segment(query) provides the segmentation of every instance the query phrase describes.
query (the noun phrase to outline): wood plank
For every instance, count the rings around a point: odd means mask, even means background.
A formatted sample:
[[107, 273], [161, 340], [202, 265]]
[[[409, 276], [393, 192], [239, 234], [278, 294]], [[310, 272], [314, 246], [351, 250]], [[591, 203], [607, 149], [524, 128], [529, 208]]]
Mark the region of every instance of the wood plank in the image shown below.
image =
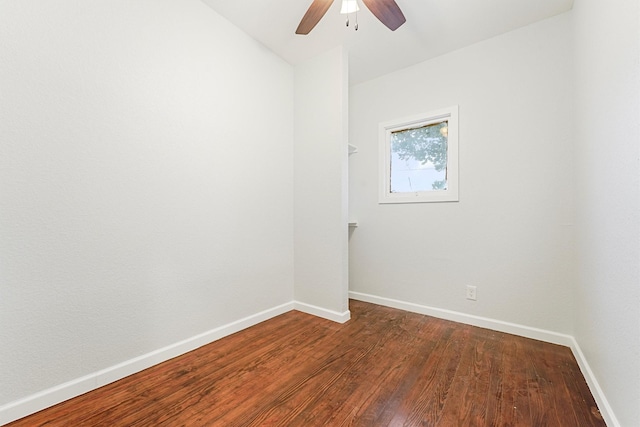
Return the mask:
[[99, 389], [12, 423], [7, 427], [40, 426], [305, 426], [549, 426], [576, 427], [605, 425], [577, 364], [568, 348], [357, 301], [350, 301], [351, 321], [339, 324], [298, 312], [290, 312]]
[[526, 378], [526, 368], [523, 362], [524, 358], [523, 340], [517, 337], [510, 335], [505, 335], [502, 353], [502, 360], [503, 362], [502, 371], [498, 374], [504, 378], [501, 383], [501, 387], [496, 395], [496, 400], [500, 404], [495, 416], [495, 421], [493, 425], [497, 426], [508, 425], [522, 427], [531, 426], [531, 416], [529, 403], [528, 388]]

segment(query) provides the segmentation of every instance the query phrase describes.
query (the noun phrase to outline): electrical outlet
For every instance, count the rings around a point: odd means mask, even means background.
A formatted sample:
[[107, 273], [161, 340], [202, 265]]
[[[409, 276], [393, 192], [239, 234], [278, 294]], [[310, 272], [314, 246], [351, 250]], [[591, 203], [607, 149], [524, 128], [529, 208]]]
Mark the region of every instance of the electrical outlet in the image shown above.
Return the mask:
[[470, 300], [476, 301], [477, 299], [476, 290], [476, 286], [467, 285], [466, 290], [466, 297], [469, 301]]

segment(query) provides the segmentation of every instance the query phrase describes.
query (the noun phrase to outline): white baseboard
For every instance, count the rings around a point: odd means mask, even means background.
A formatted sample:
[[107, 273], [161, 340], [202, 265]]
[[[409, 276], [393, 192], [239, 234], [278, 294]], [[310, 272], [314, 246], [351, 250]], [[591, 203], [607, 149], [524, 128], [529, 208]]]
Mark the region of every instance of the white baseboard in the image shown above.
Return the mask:
[[[51, 388], [0, 407], [0, 426], [11, 422], [118, 380], [247, 328], [294, 309], [306, 313], [340, 323], [344, 323], [350, 319], [350, 311], [341, 313], [304, 303], [292, 301], [222, 326], [136, 358]], [[604, 419], [609, 427], [621, 427], [581, 350], [575, 339], [571, 336], [482, 317], [446, 310], [350, 291], [349, 296], [353, 299], [413, 312], [548, 342], [567, 346], [571, 349], [589, 386]]]
[[13, 402], [0, 406], [0, 426], [32, 414], [44, 409], [108, 384], [195, 349], [289, 311], [293, 310], [296, 303], [289, 302], [219, 327], [171, 345], [74, 380], [59, 385]]
[[392, 299], [356, 292], [349, 292], [349, 297], [353, 299], [426, 315], [442, 319], [507, 333], [515, 335], [570, 347], [574, 339], [569, 335], [567, 335], [521, 325], [449, 310], [431, 307], [403, 301]]
[[614, 413], [605, 395], [587, 361], [586, 358], [576, 340], [572, 336], [572, 344], [570, 347], [574, 355], [592, 394], [597, 404], [601, 414], [605, 422], [608, 427], [621, 427], [621, 425]]
[[575, 357], [606, 424], [610, 427], [621, 427], [607, 399], [577, 342], [573, 336], [521, 325], [473, 315], [406, 302], [357, 292], [350, 291], [348, 296], [352, 299], [367, 302], [452, 321], [520, 336], [569, 347]]
[[300, 302], [294, 302], [294, 309], [299, 311], [319, 317], [327, 319], [341, 324], [347, 322], [350, 318], [350, 311], [346, 311], [342, 313], [326, 309], [312, 305]]

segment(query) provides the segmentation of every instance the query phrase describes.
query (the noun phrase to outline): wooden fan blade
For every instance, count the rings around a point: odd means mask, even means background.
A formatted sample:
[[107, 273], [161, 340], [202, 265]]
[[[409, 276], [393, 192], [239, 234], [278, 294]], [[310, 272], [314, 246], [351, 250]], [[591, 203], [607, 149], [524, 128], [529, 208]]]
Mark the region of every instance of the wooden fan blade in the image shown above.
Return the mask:
[[334, 0], [314, 0], [302, 19], [295, 33], [305, 35], [309, 33], [316, 25], [325, 14], [329, 8], [332, 4]]
[[363, 0], [363, 2], [372, 13], [386, 26], [391, 30], [394, 31], [406, 22], [406, 19], [403, 13], [395, 1], [396, 0]]

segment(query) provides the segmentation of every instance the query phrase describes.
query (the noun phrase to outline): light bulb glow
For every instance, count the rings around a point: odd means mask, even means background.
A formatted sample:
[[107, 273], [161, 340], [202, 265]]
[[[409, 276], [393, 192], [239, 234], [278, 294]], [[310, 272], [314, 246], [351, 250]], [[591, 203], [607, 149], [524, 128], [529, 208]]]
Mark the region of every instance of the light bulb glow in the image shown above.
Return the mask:
[[359, 11], [359, 7], [357, 3], [357, 0], [342, 0], [342, 5], [340, 13], [343, 14], [347, 14]]

